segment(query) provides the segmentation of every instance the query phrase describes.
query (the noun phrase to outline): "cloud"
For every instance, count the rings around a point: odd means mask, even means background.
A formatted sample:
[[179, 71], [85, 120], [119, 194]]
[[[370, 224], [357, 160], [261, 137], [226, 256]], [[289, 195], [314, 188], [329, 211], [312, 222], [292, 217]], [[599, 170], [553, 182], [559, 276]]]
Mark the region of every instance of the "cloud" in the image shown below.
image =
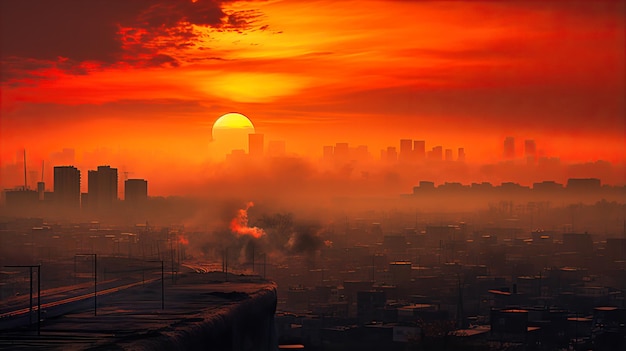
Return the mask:
[[193, 25], [233, 30], [245, 29], [256, 15], [252, 12], [235, 12], [228, 14], [223, 11], [219, 0], [177, 1], [154, 0], [113, 1], [101, 0], [60, 0], [56, 1], [38, 0], [0, 1], [1, 20], [0, 25], [0, 58], [3, 67], [2, 82], [29, 75], [34, 67], [26, 67], [19, 62], [27, 60], [31, 63], [41, 63], [42, 68], [54, 63], [61, 69], [70, 71], [84, 62], [92, 62], [96, 65], [106, 66], [118, 64], [129, 64], [133, 66], [155, 66], [166, 65], [177, 66], [178, 62], [172, 57], [162, 54], [164, 49], [177, 49], [191, 45], [199, 34], [194, 32]]

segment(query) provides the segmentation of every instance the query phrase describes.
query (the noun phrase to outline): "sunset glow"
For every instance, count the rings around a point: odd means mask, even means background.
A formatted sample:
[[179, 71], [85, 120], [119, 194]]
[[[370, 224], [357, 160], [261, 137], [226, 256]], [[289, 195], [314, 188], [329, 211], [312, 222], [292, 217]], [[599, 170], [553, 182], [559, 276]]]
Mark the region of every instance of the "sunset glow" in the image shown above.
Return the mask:
[[[2, 71], [0, 119], [0, 156], [2, 168], [17, 162], [16, 155], [26, 148], [33, 167], [65, 148], [75, 149], [75, 163], [85, 169], [103, 163], [122, 164], [133, 172], [152, 180], [156, 193], [164, 195], [180, 190], [168, 175], [155, 169], [185, 167], [187, 180], [205, 175], [205, 168], [229, 152], [209, 145], [215, 120], [229, 111], [241, 111], [253, 121], [256, 132], [265, 135], [265, 141], [283, 141], [288, 153], [314, 162], [322, 156], [322, 146], [347, 141], [351, 146], [366, 145], [373, 158], [403, 138], [426, 140], [428, 150], [438, 145], [455, 150], [464, 147], [469, 163], [477, 165], [500, 162], [504, 137], [514, 136], [521, 151], [523, 140], [535, 140], [539, 156], [574, 163], [605, 161], [622, 167], [626, 159], [625, 124], [625, 38], [624, 1], [575, 1], [561, 2], [495, 1], [422, 2], [400, 1], [169, 1], [149, 0], [128, 4], [74, 3], [68, 9], [64, 1], [40, 2], [37, 12], [22, 2], [2, 2]], [[5, 171], [0, 184], [5, 188], [19, 185], [21, 177]], [[610, 178], [611, 183], [625, 182], [623, 175]], [[228, 128], [244, 127], [231, 119]], [[477, 177], [467, 177], [463, 181], [478, 181]]]

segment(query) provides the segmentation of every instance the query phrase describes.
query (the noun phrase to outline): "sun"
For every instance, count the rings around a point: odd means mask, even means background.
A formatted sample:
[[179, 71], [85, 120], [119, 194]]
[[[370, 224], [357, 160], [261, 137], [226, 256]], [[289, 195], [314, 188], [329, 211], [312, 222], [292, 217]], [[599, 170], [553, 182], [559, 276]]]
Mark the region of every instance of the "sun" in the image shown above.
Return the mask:
[[249, 118], [242, 114], [238, 113], [230, 112], [232, 113], [227, 113], [218, 118], [214, 123], [212, 129], [213, 139], [216, 139], [216, 131], [219, 133], [220, 130], [236, 129], [242, 129], [251, 133], [254, 133], [254, 127], [252, 123]]
[[223, 155], [227, 154], [235, 150], [247, 150], [248, 134], [255, 134], [255, 129], [250, 119], [241, 113], [230, 112], [220, 116], [214, 123], [212, 129], [212, 148], [220, 154]]

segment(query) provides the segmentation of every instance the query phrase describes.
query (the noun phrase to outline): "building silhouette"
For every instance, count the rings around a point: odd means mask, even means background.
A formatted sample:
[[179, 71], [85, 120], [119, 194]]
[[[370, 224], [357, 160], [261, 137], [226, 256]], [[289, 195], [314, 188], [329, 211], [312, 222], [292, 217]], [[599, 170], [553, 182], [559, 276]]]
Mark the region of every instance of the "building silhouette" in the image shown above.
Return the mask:
[[349, 143], [339, 142], [335, 144], [334, 153], [334, 157], [336, 160], [343, 161], [347, 161], [349, 158]]
[[92, 210], [99, 211], [112, 209], [117, 200], [118, 184], [118, 177], [117, 168], [112, 168], [109, 166], [98, 166], [97, 170], [92, 170], [88, 171], [88, 202], [87, 207]]
[[39, 197], [38, 192], [28, 189], [14, 189], [12, 190], [5, 190], [4, 194], [6, 206], [11, 209], [18, 211], [25, 211], [30, 210], [37, 205], [39, 201]]
[[331, 161], [333, 159], [334, 153], [334, 147], [331, 145], [326, 145], [328, 146], [323, 146], [323, 159], [327, 161]]
[[412, 161], [413, 157], [413, 141], [410, 139], [401, 139], [400, 142], [400, 147], [399, 160], [404, 163]]
[[458, 148], [458, 155], [457, 160], [460, 162], [464, 162], [466, 157], [464, 148]]
[[453, 150], [451, 149], [445, 149], [445, 160], [448, 161], [453, 161]]
[[443, 150], [442, 146], [436, 146], [432, 148], [432, 149], [429, 153], [429, 159], [432, 160], [441, 161], [443, 158]]
[[414, 140], [413, 143], [413, 151], [417, 160], [422, 160], [424, 159], [426, 155], [425, 146], [425, 141], [423, 140]]
[[596, 178], [571, 178], [567, 180], [567, 184], [566, 186], [568, 190], [573, 191], [579, 192], [590, 191], [597, 191], [601, 189], [601, 180]]
[[258, 134], [254, 133], [248, 135], [248, 152], [251, 157], [257, 159], [262, 158], [264, 154], [264, 134]]
[[396, 148], [394, 147], [389, 146], [388, 148], [387, 146], [386, 156], [386, 160], [389, 162], [396, 162], [398, 159], [398, 154]]
[[503, 155], [505, 159], [511, 159], [515, 158], [515, 141], [514, 137], [506, 137], [504, 141], [503, 149], [504, 149]]
[[124, 183], [124, 199], [127, 204], [135, 205], [139, 205], [145, 203], [148, 198], [148, 184], [147, 180], [141, 179], [127, 179]]
[[[54, 166], [54, 201], [56, 205], [71, 208], [80, 208], [80, 185], [81, 177], [80, 172], [75, 166]], [[43, 189], [37, 189], [41, 192]]]
[[525, 140], [524, 145], [524, 155], [526, 158], [528, 164], [533, 164], [536, 162], [537, 154], [536, 145], [534, 140], [530, 139], [529, 140]]

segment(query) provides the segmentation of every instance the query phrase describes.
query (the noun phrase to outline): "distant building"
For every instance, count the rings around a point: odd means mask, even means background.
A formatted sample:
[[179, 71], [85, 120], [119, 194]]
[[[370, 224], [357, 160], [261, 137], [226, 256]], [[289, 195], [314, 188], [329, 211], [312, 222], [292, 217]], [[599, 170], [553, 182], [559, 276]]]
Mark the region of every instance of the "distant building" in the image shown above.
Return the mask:
[[341, 142], [342, 143], [336, 143], [334, 150], [334, 158], [337, 160], [344, 161], [348, 160], [349, 156], [349, 145], [350, 144]]
[[601, 183], [600, 179], [594, 178], [571, 178], [567, 180], [567, 187], [568, 191], [586, 192], [589, 191], [597, 191], [601, 189]]
[[382, 320], [382, 311], [386, 303], [386, 295], [384, 291], [368, 290], [370, 291], [357, 291], [357, 317], [360, 323], [368, 323], [377, 320]]
[[503, 155], [505, 159], [514, 159], [515, 157], [515, 141], [514, 137], [506, 137], [504, 141], [504, 151]]
[[251, 157], [257, 159], [263, 157], [264, 153], [264, 134], [248, 134], [248, 152]]
[[323, 159], [329, 161], [333, 159], [334, 153], [334, 148], [332, 145], [328, 145], [323, 147]]
[[5, 202], [7, 207], [11, 209], [21, 211], [25, 211], [32, 210], [34, 206], [38, 204], [39, 199], [39, 195], [37, 191], [26, 189], [18, 189], [14, 190], [5, 190]]
[[57, 205], [70, 208], [80, 208], [80, 183], [81, 179], [80, 172], [76, 167], [70, 166], [54, 166], [54, 200]]
[[445, 149], [445, 160], [448, 161], [453, 161], [453, 153], [452, 149]]
[[526, 158], [528, 164], [533, 164], [536, 162], [537, 154], [536, 146], [535, 141], [530, 139], [531, 140], [525, 140], [524, 147], [524, 154]]
[[425, 191], [423, 190], [430, 191], [434, 191], [435, 189], [435, 183], [431, 181], [419, 181], [419, 186], [413, 189], [416, 190]]
[[410, 139], [401, 139], [400, 142], [400, 147], [399, 160], [402, 162], [406, 163], [412, 161], [413, 157], [413, 141]]
[[124, 199], [127, 204], [138, 205], [146, 202], [148, 197], [148, 182], [143, 179], [129, 179], [124, 182], [124, 192], [125, 196]]
[[443, 158], [443, 150], [442, 146], [435, 146], [429, 154], [430, 154], [430, 159], [432, 160], [441, 161]]
[[391, 146], [387, 148], [386, 157], [386, 158], [388, 162], [396, 162], [398, 159], [398, 154], [396, 148]]
[[414, 140], [413, 143], [413, 151], [415, 155], [415, 159], [419, 160], [423, 160], [424, 159], [426, 155], [425, 148], [425, 141], [423, 140]]
[[97, 170], [92, 170], [88, 171], [88, 203], [90, 209], [98, 211], [112, 209], [117, 199], [118, 189], [118, 177], [117, 168], [112, 168], [109, 166], [98, 166]]
[[457, 160], [460, 162], [465, 162], [466, 157], [464, 148], [458, 148], [458, 155]]
[[560, 159], [557, 157], [542, 157], [538, 158], [538, 167], [541, 168], [556, 168], [560, 166]]
[[562, 243], [564, 251], [584, 253], [588, 254], [592, 252], [593, 248], [593, 241], [591, 235], [587, 233], [563, 233]]
[[620, 260], [626, 257], [626, 238], [607, 238], [606, 243], [606, 247], [607, 257], [608, 257], [614, 260]]
[[533, 183], [533, 185], [532, 189], [535, 191], [544, 193], [555, 192], [561, 191], [563, 189], [563, 185], [555, 182], [556, 181], [542, 181], [544, 182], [537, 183]]

